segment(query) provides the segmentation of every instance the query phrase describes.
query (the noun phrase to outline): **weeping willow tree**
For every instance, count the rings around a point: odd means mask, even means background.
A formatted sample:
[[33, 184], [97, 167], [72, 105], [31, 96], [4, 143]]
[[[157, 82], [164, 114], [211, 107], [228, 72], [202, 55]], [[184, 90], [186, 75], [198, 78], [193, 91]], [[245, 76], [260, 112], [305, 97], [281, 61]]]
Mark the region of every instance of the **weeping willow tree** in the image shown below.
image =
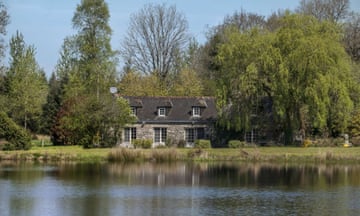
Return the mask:
[[295, 133], [305, 136], [315, 129], [323, 134], [336, 135], [343, 132], [347, 127], [353, 105], [350, 92], [351, 86], [355, 84], [350, 78], [350, 63], [341, 41], [341, 31], [335, 24], [328, 22], [320, 22], [314, 18], [308, 16], [287, 14], [279, 20], [281, 26], [276, 32], [268, 32], [254, 28], [247, 31], [240, 31], [235, 28], [228, 28], [225, 33], [225, 42], [220, 45], [217, 57], [217, 61], [221, 68], [217, 73], [218, 104], [222, 112], [222, 118], [221, 123], [238, 130], [245, 129], [252, 124], [251, 117], [261, 98], [266, 97], [271, 101], [271, 111], [277, 125], [273, 125], [284, 132], [286, 145], [292, 143]]

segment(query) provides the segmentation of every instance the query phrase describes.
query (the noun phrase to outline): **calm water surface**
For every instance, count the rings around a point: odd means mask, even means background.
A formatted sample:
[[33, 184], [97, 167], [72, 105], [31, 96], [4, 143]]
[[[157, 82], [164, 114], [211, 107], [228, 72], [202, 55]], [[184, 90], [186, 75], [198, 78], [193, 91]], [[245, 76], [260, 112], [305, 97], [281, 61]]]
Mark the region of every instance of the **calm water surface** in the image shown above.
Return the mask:
[[53, 215], [57, 216], [74, 215], [99, 215], [103, 216], [110, 215], [321, 215], [360, 215], [360, 165], [338, 165], [306, 165], [302, 166], [253, 164], [218, 164], [200, 163], [196, 164], [188, 163], [164, 164], [147, 163], [139, 164], [58, 164], [54, 165], [36, 164], [24, 164], [0, 163], [0, 215], [23, 215], [30, 216]]

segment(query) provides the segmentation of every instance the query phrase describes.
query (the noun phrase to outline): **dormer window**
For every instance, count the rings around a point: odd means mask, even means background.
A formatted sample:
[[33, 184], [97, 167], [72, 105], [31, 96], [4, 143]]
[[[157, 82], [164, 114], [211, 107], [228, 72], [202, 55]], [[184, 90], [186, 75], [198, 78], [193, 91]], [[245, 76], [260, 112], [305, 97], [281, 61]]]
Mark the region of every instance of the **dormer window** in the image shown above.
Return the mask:
[[199, 106], [196, 106], [192, 107], [192, 113], [193, 117], [200, 117], [201, 115], [201, 110]]
[[159, 107], [158, 110], [158, 116], [165, 117], [166, 115], [166, 108], [164, 107]]
[[131, 115], [136, 116], [137, 115], [137, 111], [136, 107], [131, 107]]

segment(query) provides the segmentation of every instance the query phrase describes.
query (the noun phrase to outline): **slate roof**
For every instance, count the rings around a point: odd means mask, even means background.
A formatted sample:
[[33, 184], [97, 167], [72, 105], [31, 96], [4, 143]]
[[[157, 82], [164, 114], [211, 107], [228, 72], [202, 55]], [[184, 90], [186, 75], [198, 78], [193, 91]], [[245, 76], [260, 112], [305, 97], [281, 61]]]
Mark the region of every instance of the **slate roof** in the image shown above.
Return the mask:
[[[215, 101], [214, 97], [161, 97], [139, 96], [126, 96], [122, 97], [129, 101], [129, 105], [136, 108], [136, 114], [139, 123], [162, 123], [166, 124], [185, 123], [190, 123], [194, 124], [199, 123], [210, 123], [215, 121], [217, 117], [217, 113]], [[201, 111], [201, 115], [198, 117], [194, 117], [192, 114], [192, 107], [200, 107]], [[166, 116], [158, 116], [158, 109], [162, 107], [166, 109]]]

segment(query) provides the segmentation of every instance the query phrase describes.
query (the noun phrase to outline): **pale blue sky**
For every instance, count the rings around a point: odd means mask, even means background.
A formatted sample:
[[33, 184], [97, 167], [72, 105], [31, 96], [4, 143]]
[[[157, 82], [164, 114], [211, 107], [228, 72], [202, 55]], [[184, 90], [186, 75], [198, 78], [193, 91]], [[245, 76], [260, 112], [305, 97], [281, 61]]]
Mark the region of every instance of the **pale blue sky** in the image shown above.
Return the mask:
[[[29, 45], [34, 45], [37, 51], [36, 57], [39, 64], [45, 71], [48, 76], [52, 73], [59, 57], [59, 52], [64, 38], [75, 33], [72, 27], [71, 21], [77, 6], [82, 0], [4, 0], [6, 6], [10, 15], [11, 22], [7, 28], [6, 42], [15, 34], [18, 29], [24, 36], [25, 42]], [[110, 11], [110, 25], [113, 31], [112, 40], [113, 49], [119, 49], [121, 41], [127, 30], [130, 14], [137, 12], [147, 3], [166, 3], [170, 5], [176, 5], [177, 9], [185, 15], [189, 23], [189, 32], [201, 43], [205, 41], [205, 33], [209, 27], [215, 26], [223, 21], [224, 17], [242, 9], [248, 12], [254, 12], [266, 16], [281, 9], [293, 9], [297, 7], [299, 0], [193, 0], [171, 0], [167, 1], [155, 0], [151, 1], [147, 0], [107, 0]], [[360, 11], [360, 0], [351, 0], [351, 10]], [[9, 61], [7, 56], [6, 63]]]

